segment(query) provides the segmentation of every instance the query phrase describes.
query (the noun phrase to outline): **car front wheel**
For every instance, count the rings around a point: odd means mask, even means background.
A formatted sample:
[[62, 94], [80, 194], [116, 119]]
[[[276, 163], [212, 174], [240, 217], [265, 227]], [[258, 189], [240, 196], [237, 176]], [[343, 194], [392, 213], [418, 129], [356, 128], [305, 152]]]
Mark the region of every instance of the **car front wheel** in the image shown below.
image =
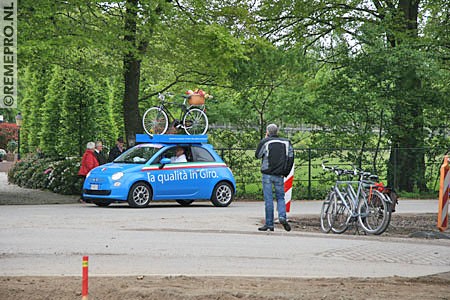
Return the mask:
[[225, 182], [219, 182], [214, 189], [211, 200], [214, 206], [219, 207], [225, 207], [230, 205], [233, 200], [234, 195], [233, 190], [233, 188], [229, 183]]
[[139, 182], [134, 184], [131, 188], [129, 192], [128, 198], [128, 202], [130, 206], [136, 208], [140, 208], [147, 207], [149, 204], [152, 198], [152, 193], [150, 188], [147, 184], [142, 182]]

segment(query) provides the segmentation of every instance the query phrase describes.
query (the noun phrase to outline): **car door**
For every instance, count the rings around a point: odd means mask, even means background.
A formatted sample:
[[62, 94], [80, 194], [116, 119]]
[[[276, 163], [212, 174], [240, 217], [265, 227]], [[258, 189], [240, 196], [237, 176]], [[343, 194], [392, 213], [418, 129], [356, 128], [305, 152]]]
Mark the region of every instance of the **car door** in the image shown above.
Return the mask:
[[218, 164], [216, 160], [209, 150], [203, 145], [193, 145], [190, 150], [191, 160], [193, 161], [191, 170], [192, 176], [195, 180], [194, 179], [194, 184], [198, 187], [197, 196], [202, 199], [208, 199], [211, 197], [212, 191], [217, 181], [220, 176], [220, 169], [226, 165], [222, 163]]
[[[196, 177], [193, 170], [193, 166], [192, 162], [189, 161], [185, 162], [177, 162], [166, 164], [160, 169], [153, 170], [151, 174], [151, 181], [153, 181], [154, 191], [154, 199], [196, 199], [197, 197], [199, 187], [196, 183]], [[167, 149], [162, 153], [161, 157], [172, 158], [176, 155], [176, 146]], [[185, 149], [186, 157], [190, 158], [190, 146], [181, 146]]]

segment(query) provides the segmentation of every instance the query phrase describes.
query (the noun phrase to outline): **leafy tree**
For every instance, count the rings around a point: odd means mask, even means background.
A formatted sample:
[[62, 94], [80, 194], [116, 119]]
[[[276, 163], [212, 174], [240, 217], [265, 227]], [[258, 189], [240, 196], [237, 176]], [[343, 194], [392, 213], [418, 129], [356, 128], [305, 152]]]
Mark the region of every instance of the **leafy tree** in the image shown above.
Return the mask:
[[[424, 2], [414, 0], [384, 1], [320, 1], [312, 2], [300, 0], [292, 2], [280, 1], [275, 4], [270, 1], [262, 1], [258, 9], [261, 24], [260, 33], [275, 43], [288, 45], [297, 44], [303, 45], [305, 54], [313, 54], [318, 60], [338, 68], [342, 68], [354, 63], [361, 68], [360, 59], [365, 58], [367, 62], [374, 58], [379, 62], [385, 61], [387, 69], [371, 64], [373, 69], [366, 73], [362, 79], [377, 78], [382, 84], [373, 87], [376, 92], [370, 96], [370, 91], [363, 92], [363, 101], [371, 99], [378, 101], [391, 100], [391, 105], [387, 107], [392, 113], [390, 123], [385, 127], [387, 135], [392, 146], [391, 161], [389, 168], [389, 182], [402, 190], [411, 191], [415, 188], [426, 190], [424, 178], [424, 153], [421, 149], [424, 145], [424, 111], [426, 106], [427, 92], [423, 87], [425, 79], [419, 71], [424, 69], [424, 63], [429, 61], [422, 45], [422, 40], [419, 34], [419, 21], [426, 25], [426, 16], [430, 10], [436, 12], [437, 7], [443, 8], [448, 1]], [[409, 149], [397, 157], [394, 148]], [[352, 124], [346, 115], [342, 120], [342, 124]], [[352, 89], [359, 90], [358, 84], [351, 84]], [[399, 167], [393, 168], [394, 159]], [[399, 178], [398, 182], [392, 182], [394, 178]], [[449, 15], [444, 13], [443, 20]], [[341, 86], [348, 88], [348, 84]], [[375, 52], [381, 51], [381, 55]]]
[[40, 148], [45, 155], [52, 157], [56, 157], [60, 155], [58, 152], [57, 147], [62, 137], [59, 133], [60, 127], [61, 100], [63, 99], [65, 87], [64, 72], [60, 67], [54, 65], [52, 77], [49, 83], [47, 93], [45, 96], [45, 100], [40, 111], [42, 115], [41, 134]]
[[113, 99], [110, 96], [114, 91], [106, 92], [111, 87], [106, 80], [95, 80], [91, 78], [89, 80], [89, 86], [93, 89], [89, 92], [89, 96], [93, 98], [92, 100], [94, 103], [92, 112], [95, 124], [94, 125], [94, 134], [92, 138], [103, 142], [114, 141], [117, 134], [117, 131], [114, 119], [113, 107], [114, 103]]
[[241, 126], [247, 127], [251, 127], [258, 124], [259, 138], [263, 137], [265, 133], [265, 127], [272, 122], [282, 126], [285, 124], [294, 124], [302, 117], [303, 109], [303, 102], [296, 88], [301, 87], [304, 81], [303, 73], [305, 70], [305, 62], [302, 56], [297, 55], [297, 51], [275, 46], [263, 40], [255, 38], [247, 46], [247, 52], [243, 59], [236, 60], [236, 70], [231, 74], [232, 84], [233, 88], [237, 93], [232, 104], [240, 110], [234, 113], [237, 113]]
[[77, 155], [81, 156], [84, 152], [86, 143], [94, 140], [96, 128], [96, 115], [97, 109], [101, 110], [101, 107], [95, 107], [96, 101], [92, 92], [93, 87], [89, 79], [84, 79], [77, 71], [69, 70], [66, 74], [65, 87], [61, 107], [60, 135], [62, 136], [57, 147], [58, 153], [68, 155]]
[[19, 106], [23, 117], [23, 124], [21, 130], [21, 140], [20, 142], [21, 152], [25, 153], [29, 152], [33, 152], [40, 146], [41, 132], [41, 115], [39, 111], [44, 101], [47, 90], [47, 83], [49, 80], [49, 72], [44, 68], [38, 68], [33, 70], [29, 69], [25, 70], [23, 78], [22, 98], [22, 102]]

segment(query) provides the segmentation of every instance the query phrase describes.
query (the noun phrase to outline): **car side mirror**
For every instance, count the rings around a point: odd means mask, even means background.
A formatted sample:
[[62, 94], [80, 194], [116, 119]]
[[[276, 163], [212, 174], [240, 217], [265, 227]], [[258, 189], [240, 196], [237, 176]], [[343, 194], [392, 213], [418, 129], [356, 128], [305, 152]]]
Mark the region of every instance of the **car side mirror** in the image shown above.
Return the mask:
[[160, 164], [159, 168], [161, 169], [165, 166], [164, 165], [172, 163], [170, 162], [172, 161], [168, 158], [163, 158], [160, 160]]

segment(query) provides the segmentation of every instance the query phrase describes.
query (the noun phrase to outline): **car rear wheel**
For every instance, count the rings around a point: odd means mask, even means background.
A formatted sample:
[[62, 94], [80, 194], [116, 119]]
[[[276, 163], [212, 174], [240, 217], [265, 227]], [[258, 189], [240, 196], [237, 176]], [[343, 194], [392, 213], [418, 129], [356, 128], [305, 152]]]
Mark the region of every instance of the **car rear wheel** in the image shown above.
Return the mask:
[[219, 207], [225, 207], [230, 205], [233, 199], [234, 194], [233, 192], [233, 188], [229, 183], [225, 182], [219, 182], [214, 189], [211, 200], [214, 206]]
[[152, 198], [152, 193], [150, 188], [147, 184], [142, 182], [138, 182], [133, 185], [130, 190], [128, 196], [128, 202], [130, 206], [136, 208], [140, 208], [147, 207], [149, 204]]
[[188, 206], [195, 201], [193, 200], [176, 200], [176, 202], [180, 204], [182, 206]]

